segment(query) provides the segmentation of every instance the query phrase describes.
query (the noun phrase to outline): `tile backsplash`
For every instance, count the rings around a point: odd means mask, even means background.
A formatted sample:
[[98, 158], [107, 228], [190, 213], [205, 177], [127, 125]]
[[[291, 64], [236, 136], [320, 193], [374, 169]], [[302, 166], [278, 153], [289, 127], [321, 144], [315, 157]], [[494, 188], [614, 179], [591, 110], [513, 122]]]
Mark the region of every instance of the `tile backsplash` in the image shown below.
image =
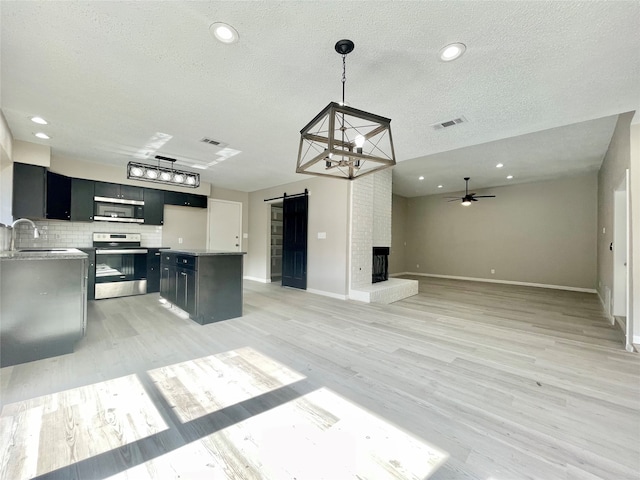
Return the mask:
[[33, 239], [33, 228], [25, 223], [21, 223], [16, 226], [16, 248], [47, 247], [70, 247], [83, 248], [92, 246], [92, 234], [96, 232], [141, 233], [141, 245], [145, 247], [162, 247], [162, 226], [101, 222], [77, 222], [46, 220], [45, 221], [34, 221], [40, 233], [40, 238]]

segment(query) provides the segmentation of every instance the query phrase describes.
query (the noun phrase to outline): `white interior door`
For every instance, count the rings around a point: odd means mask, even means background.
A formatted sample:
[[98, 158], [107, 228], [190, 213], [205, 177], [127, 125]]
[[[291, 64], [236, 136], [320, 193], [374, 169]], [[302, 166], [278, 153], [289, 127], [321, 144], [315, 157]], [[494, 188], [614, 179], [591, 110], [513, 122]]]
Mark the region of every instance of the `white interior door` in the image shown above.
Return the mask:
[[208, 225], [207, 244], [209, 249], [225, 251], [242, 251], [242, 203], [221, 200], [209, 199], [208, 210]]

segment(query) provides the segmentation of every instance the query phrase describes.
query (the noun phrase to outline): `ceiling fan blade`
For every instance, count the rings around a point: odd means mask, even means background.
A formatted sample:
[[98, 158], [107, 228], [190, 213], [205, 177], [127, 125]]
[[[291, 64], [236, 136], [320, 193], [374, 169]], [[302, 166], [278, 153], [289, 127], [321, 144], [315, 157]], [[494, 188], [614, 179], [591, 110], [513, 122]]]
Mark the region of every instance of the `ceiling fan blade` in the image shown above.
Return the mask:
[[494, 198], [497, 196], [493, 195], [478, 195], [480, 196], [476, 196], [476, 198]]
[[442, 198], [447, 198], [454, 199], [452, 198], [459, 199], [463, 197], [455, 197], [451, 196], [447, 196]]
[[462, 199], [458, 198], [456, 198], [452, 200], [448, 200], [447, 202], [459, 201]]
[[478, 201], [477, 198], [471, 197], [470, 200], [476, 202]]
[[475, 193], [470, 193], [467, 195], [471, 196], [475, 196], [477, 194]]

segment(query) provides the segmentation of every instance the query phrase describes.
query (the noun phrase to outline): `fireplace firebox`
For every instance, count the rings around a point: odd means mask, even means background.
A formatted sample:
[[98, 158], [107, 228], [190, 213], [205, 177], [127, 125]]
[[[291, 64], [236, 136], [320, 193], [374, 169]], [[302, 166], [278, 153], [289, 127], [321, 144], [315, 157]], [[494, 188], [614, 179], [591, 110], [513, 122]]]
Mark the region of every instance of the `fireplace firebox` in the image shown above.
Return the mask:
[[376, 283], [388, 280], [388, 256], [390, 252], [390, 247], [373, 247], [372, 279], [372, 283]]

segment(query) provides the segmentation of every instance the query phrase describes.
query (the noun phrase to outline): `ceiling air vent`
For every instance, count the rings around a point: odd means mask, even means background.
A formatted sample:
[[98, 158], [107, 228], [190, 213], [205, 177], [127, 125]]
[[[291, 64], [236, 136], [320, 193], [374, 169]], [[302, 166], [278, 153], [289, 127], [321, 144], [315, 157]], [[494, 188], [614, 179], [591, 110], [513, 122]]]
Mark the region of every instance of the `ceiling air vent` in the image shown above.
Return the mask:
[[217, 147], [222, 147], [220, 148], [227, 146], [227, 144], [213, 139], [207, 137], [203, 137], [200, 141]]
[[463, 123], [467, 122], [466, 118], [462, 116], [457, 118], [450, 120], [433, 124], [430, 126], [435, 130], [437, 130], [454, 126]]

